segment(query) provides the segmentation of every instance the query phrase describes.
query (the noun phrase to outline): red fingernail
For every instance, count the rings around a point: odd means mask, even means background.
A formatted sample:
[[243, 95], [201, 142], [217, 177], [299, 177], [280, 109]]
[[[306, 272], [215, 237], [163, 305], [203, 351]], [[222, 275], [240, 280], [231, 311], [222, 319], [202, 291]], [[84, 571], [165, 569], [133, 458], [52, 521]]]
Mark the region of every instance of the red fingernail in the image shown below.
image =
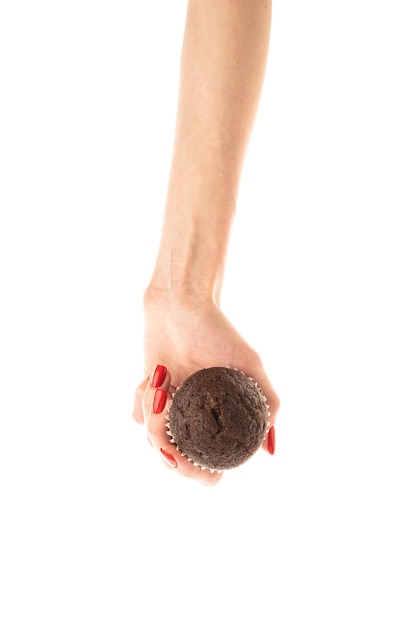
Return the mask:
[[160, 453], [162, 454], [163, 458], [172, 468], [176, 468], [177, 467], [177, 463], [173, 456], [171, 455], [162, 448], [160, 448]]
[[165, 406], [167, 397], [167, 393], [165, 390], [161, 389], [157, 389], [154, 396], [153, 405], [153, 411], [156, 415], [162, 412]]
[[157, 365], [154, 371], [151, 384], [151, 387], [156, 388], [160, 386], [161, 386], [164, 381], [166, 375], [167, 369], [165, 366], [161, 365]]
[[275, 431], [274, 426], [271, 426], [268, 433], [267, 443], [268, 445], [268, 452], [272, 455], [274, 455], [275, 449]]

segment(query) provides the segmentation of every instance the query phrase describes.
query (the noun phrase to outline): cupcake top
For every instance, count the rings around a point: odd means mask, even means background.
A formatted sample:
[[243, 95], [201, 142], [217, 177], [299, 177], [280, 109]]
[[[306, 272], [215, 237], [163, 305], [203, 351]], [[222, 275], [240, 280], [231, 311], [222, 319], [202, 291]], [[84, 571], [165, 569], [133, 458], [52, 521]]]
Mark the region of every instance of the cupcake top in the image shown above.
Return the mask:
[[269, 413], [265, 398], [255, 381], [238, 370], [221, 367], [213, 367], [197, 371], [184, 381], [175, 392], [168, 416], [168, 433], [179, 450], [191, 461], [205, 469], [220, 471], [238, 466], [248, 460], [261, 445], [267, 433]]

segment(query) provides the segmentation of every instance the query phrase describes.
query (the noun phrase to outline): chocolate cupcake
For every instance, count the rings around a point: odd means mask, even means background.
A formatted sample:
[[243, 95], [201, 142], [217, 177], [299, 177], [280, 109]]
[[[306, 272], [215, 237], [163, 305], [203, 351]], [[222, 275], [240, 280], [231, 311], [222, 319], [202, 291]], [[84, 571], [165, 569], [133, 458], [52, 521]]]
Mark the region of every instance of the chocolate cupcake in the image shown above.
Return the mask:
[[214, 471], [220, 471], [238, 466], [245, 462], [258, 450], [267, 433], [269, 413], [265, 398], [255, 381], [238, 370], [221, 367], [213, 367], [196, 371], [180, 385], [174, 395], [168, 416], [167, 431], [172, 441], [187, 459], [200, 467]]

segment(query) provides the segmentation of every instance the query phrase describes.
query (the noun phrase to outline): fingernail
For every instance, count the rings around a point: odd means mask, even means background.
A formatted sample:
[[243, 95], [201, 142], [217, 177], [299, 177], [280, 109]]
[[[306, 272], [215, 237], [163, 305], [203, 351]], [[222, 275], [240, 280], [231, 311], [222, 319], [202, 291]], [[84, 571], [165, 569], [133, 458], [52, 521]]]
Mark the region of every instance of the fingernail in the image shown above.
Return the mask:
[[167, 397], [167, 393], [165, 390], [161, 389], [157, 389], [154, 396], [153, 405], [153, 411], [156, 415], [162, 412], [165, 406]]
[[275, 449], [275, 432], [274, 425], [272, 425], [269, 430], [268, 435], [267, 441], [268, 447], [268, 452], [272, 455], [274, 455]]
[[171, 455], [162, 448], [160, 448], [160, 453], [162, 454], [163, 458], [172, 468], [176, 468], [177, 467], [177, 463], [173, 456]]
[[151, 384], [151, 387], [156, 388], [160, 386], [164, 381], [166, 375], [167, 369], [165, 366], [161, 365], [157, 365], [154, 371]]

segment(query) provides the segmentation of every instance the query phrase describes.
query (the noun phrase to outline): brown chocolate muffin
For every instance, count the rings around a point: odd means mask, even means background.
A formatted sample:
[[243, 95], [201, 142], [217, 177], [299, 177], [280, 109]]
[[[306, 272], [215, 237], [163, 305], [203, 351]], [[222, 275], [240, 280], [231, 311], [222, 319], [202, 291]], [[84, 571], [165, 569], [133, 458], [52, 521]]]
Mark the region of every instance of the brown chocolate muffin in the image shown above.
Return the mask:
[[179, 450], [191, 461], [203, 468], [220, 471], [238, 466], [248, 460], [260, 446], [267, 433], [269, 413], [265, 398], [254, 380], [237, 370], [224, 367], [212, 367], [195, 372], [181, 384], [175, 393], [168, 417], [168, 434]]

